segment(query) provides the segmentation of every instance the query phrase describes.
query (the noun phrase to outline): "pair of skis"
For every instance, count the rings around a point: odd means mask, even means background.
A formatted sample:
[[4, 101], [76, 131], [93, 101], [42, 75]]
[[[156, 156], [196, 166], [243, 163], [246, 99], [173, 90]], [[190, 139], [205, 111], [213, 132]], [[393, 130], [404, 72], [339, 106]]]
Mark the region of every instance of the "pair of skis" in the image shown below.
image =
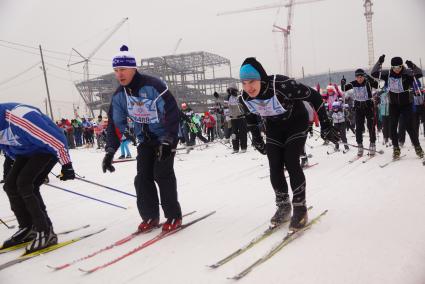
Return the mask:
[[[212, 212], [195, 219], [190, 222], [184, 224], [180, 227], [175, 230], [168, 232], [160, 232], [159, 234], [130, 251], [112, 260], [101, 265], [94, 267], [90, 269], [85, 269], [79, 268], [80, 271], [87, 273], [92, 273], [94, 272], [110, 266], [131, 255], [132, 255], [141, 250], [156, 243], [162, 239], [163, 239], [178, 232], [214, 214], [216, 212], [212, 210]], [[103, 248], [99, 250], [82, 257], [61, 265], [55, 266], [47, 266], [50, 268], [56, 270], [61, 270], [70, 266], [76, 263], [93, 257], [103, 252], [126, 243], [141, 233], [136, 232], [127, 236], [122, 239], [115, 242], [110, 245]], [[197, 211], [194, 211], [184, 215], [185, 216], [191, 215]]]
[[[253, 270], [260, 265], [268, 260], [283, 248], [291, 242], [301, 236], [303, 232], [311, 228], [313, 224], [317, 223], [323, 215], [324, 215], [329, 211], [327, 210], [323, 211], [323, 212], [306, 224], [306, 226], [301, 229], [294, 231], [289, 231], [282, 240], [275, 244], [270, 251], [258, 259], [239, 273], [232, 277], [227, 278], [229, 279], [238, 280], [244, 277]], [[269, 228], [260, 235], [247, 244], [226, 257], [211, 265], [208, 267], [215, 269], [221, 266], [235, 258], [245, 252], [256, 244], [265, 239], [272, 234], [278, 230], [282, 225], [278, 227]], [[311, 210], [311, 207], [307, 209]]]
[[[74, 243], [89, 237], [103, 232], [107, 228], [103, 228], [98, 230], [91, 233], [85, 234], [67, 241], [61, 242], [56, 244], [34, 252], [27, 254], [25, 253], [15, 259], [7, 262], [0, 265], [0, 271], [16, 264], [20, 263], [38, 256], [44, 254], [54, 251], [60, 248]], [[86, 225], [81, 227], [60, 233], [58, 234], [61, 235], [68, 234], [88, 227], [90, 225]], [[14, 248], [6, 251], [12, 251], [23, 247], [23, 245], [19, 246], [20, 245], [12, 247]]]

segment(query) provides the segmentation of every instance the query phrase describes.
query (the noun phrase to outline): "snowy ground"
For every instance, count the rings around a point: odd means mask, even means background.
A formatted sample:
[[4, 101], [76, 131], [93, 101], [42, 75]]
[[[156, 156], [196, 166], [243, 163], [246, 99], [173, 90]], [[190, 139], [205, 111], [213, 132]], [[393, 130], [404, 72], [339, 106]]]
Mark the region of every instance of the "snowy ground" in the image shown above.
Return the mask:
[[[264, 178], [268, 173], [267, 159], [251, 148], [244, 154], [231, 155], [230, 150], [218, 142], [208, 148], [177, 156], [175, 166], [179, 188], [179, 198], [184, 212], [197, 210], [196, 214], [186, 218], [187, 221], [215, 209], [216, 214], [125, 259], [110, 267], [90, 275], [83, 275], [77, 268], [89, 268], [103, 263], [128, 251], [154, 236], [159, 231], [137, 237], [128, 243], [59, 272], [52, 272], [46, 265], [59, 265], [104, 247], [134, 231], [140, 222], [134, 198], [76, 180], [61, 182], [50, 175], [51, 183], [84, 194], [127, 207], [123, 210], [48, 187], [41, 188], [56, 232], [90, 223], [90, 228], [61, 238], [62, 241], [82, 233], [106, 227], [105, 232], [50, 253], [0, 271], [0, 283], [60, 283], [232, 283], [226, 277], [233, 276], [266, 252], [271, 246], [286, 234], [287, 228], [281, 230], [246, 253], [215, 271], [206, 267], [241, 246], [263, 231], [274, 212], [274, 196], [268, 178]], [[310, 212], [311, 219], [325, 209], [330, 210], [318, 224], [239, 282], [248, 283], [391, 283], [415, 284], [425, 283], [425, 228], [423, 219], [425, 215], [425, 171], [410, 145], [402, 149], [405, 158], [384, 168], [378, 166], [391, 159], [391, 150], [378, 143], [378, 149], [383, 149], [385, 153], [365, 163], [358, 161], [352, 164], [347, 163], [355, 154], [354, 148], [346, 154], [338, 153], [327, 156], [326, 151], [331, 149], [310, 138], [307, 142], [315, 148], [307, 150], [313, 155], [309, 163], [319, 162], [318, 165], [306, 170], [308, 205], [315, 206]], [[103, 154], [93, 149], [71, 150], [75, 170], [86, 178], [134, 194], [133, 179], [135, 172], [135, 162], [116, 164], [116, 173], [102, 174], [100, 165]], [[5, 193], [0, 191], [0, 217], [7, 220], [12, 216]], [[0, 264], [12, 259], [22, 252], [18, 251], [0, 255]], [[0, 239], [7, 239], [14, 231], [0, 225]], [[355, 143], [350, 133], [350, 142]], [[423, 137], [420, 142], [425, 146]], [[59, 166], [53, 172], [59, 172]]]

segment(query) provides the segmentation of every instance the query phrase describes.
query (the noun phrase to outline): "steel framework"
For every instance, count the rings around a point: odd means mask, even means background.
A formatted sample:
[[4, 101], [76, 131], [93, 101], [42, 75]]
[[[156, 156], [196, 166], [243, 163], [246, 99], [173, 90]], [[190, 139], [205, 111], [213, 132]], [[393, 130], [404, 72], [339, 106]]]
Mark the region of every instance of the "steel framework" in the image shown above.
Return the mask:
[[[221, 94], [225, 93], [227, 86], [231, 83], [236, 83], [239, 81], [232, 77], [232, 73], [230, 60], [221, 56], [207, 52], [202, 51], [142, 59], [141, 64], [138, 68], [139, 72], [155, 76], [160, 78], [166, 82], [170, 90], [179, 103], [186, 102], [196, 111], [204, 111], [217, 102], [217, 99], [213, 96], [214, 92]], [[108, 110], [111, 97], [118, 85], [113, 73], [111, 73], [93, 79], [76, 82], [76, 86], [79, 92], [91, 111], [97, 110], [104, 111]]]

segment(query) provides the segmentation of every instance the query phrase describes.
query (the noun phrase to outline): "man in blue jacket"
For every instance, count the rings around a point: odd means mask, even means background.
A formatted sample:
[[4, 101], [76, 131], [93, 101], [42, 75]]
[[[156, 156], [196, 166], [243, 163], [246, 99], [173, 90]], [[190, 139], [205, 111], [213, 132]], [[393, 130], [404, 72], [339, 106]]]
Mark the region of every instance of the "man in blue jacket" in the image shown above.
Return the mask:
[[10, 201], [11, 209], [14, 213], [19, 224], [19, 230], [10, 238], [4, 242], [2, 249], [24, 243], [29, 243], [26, 248], [26, 254], [48, 247], [57, 243], [57, 237], [53, 230], [52, 223], [47, 213], [46, 208], [40, 193], [40, 187], [53, 167], [58, 161], [62, 165], [61, 180], [74, 179], [75, 175], [68, 151], [66, 139], [61, 129], [38, 109], [31, 106], [15, 103], [2, 103], [0, 107], [0, 148], [10, 158], [15, 160], [5, 179], [4, 189]]
[[175, 99], [164, 82], [157, 78], [141, 74], [137, 70], [135, 57], [128, 52], [127, 46], [122, 46], [119, 54], [114, 57], [112, 63], [116, 78], [120, 84], [112, 98], [108, 115], [107, 138], [105, 150], [106, 154], [102, 163], [103, 172], [116, 170], [112, 165], [113, 157], [119, 146], [129, 118], [134, 122], [136, 135], [139, 142], [137, 149], [137, 174], [134, 182], [137, 195], [137, 205], [142, 221], [138, 228], [142, 232], [148, 232], [159, 225], [159, 200], [155, 183], [158, 184], [162, 207], [167, 220], [162, 227], [163, 231], [171, 231], [181, 226], [182, 217], [180, 205], [177, 196], [177, 184], [173, 166], [178, 137], [179, 117], [179, 110]]

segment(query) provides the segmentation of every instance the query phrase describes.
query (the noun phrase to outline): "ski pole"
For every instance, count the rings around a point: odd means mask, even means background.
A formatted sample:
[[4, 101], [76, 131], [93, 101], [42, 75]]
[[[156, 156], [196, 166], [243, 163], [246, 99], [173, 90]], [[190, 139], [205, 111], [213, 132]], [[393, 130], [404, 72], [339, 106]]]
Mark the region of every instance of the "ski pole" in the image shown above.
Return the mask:
[[0, 222], [5, 225], [8, 229], [12, 229], [15, 228], [15, 225], [10, 225], [12, 226], [7, 225], [0, 217]]
[[[127, 195], [134, 197], [138, 197], [137, 196], [120, 190], [110, 187], [85, 179], [85, 177], [83, 176], [81, 176], [76, 173], [75, 175], [76, 175], [75, 179], [80, 180], [84, 182], [99, 186], [100, 187], [101, 187], [114, 191]], [[59, 178], [59, 175], [54, 175], [58, 178]]]
[[48, 186], [64, 191], [90, 199], [103, 203], [116, 207], [126, 210], [127, 210], [127, 208], [122, 206], [118, 205], [92, 197], [82, 194], [66, 189], [55, 185], [49, 184], [45, 184]]

